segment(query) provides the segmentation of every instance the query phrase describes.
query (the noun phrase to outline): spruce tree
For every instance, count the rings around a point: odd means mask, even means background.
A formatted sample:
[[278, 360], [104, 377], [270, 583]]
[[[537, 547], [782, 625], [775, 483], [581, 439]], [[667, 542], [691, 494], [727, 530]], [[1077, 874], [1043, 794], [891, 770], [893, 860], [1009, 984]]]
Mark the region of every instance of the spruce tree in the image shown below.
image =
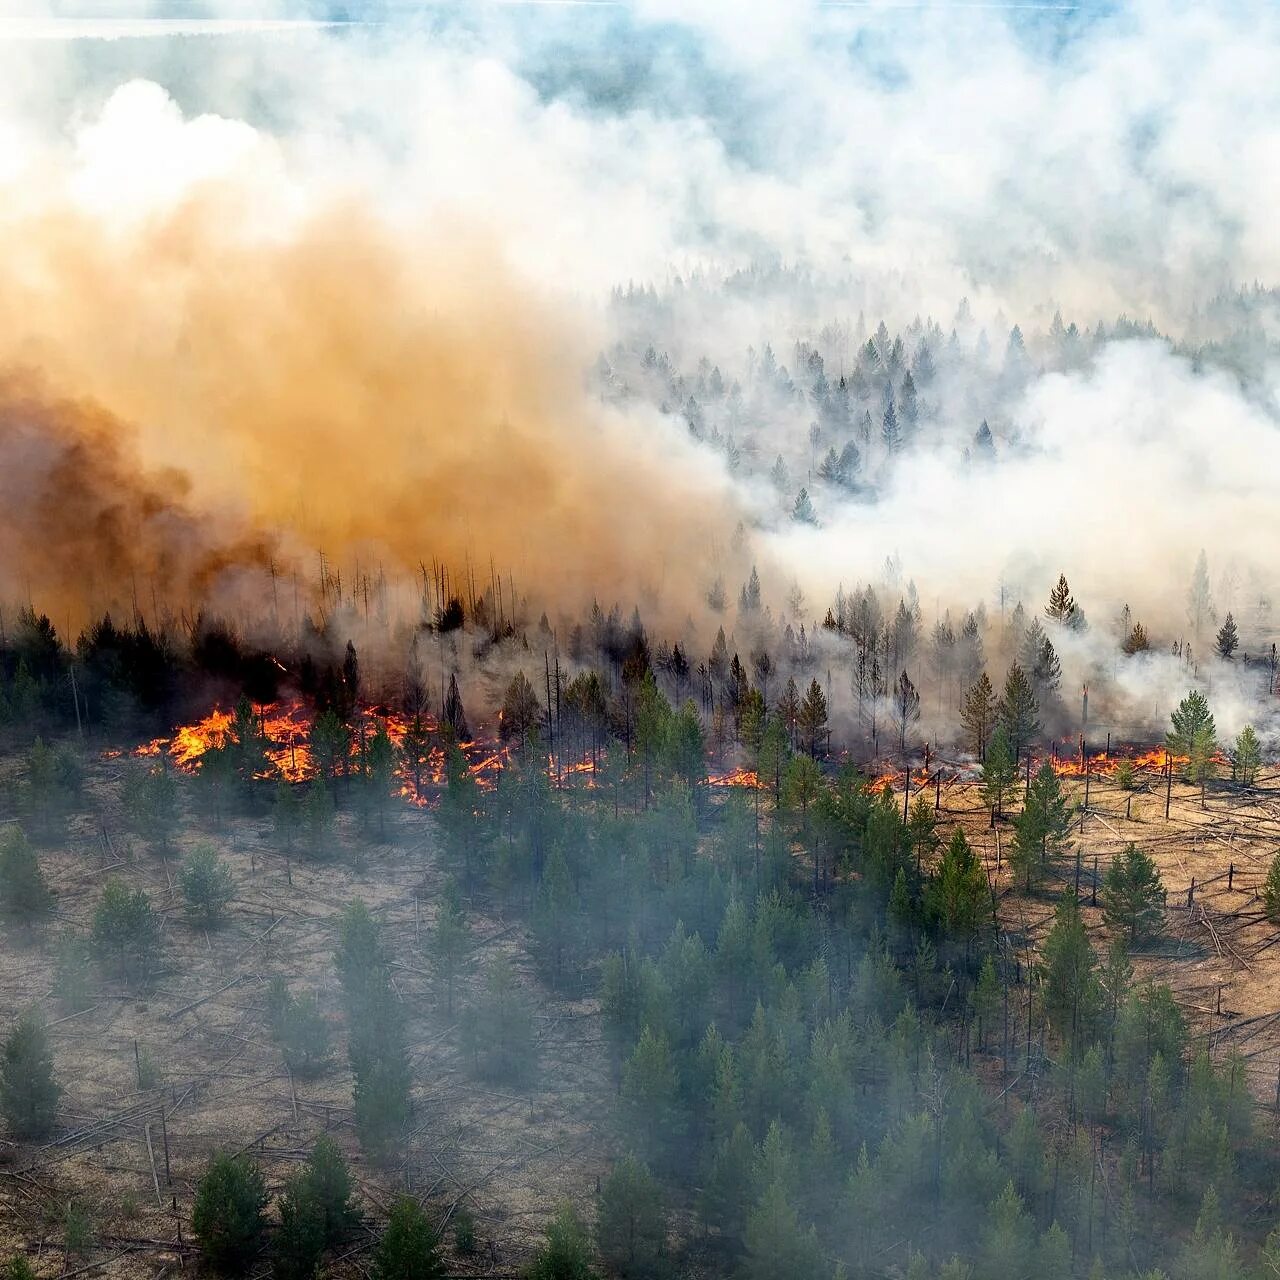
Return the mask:
[[792, 519], [798, 523], [812, 525], [817, 523], [816, 513], [811, 499], [806, 488], [802, 487], [796, 496], [792, 512]]
[[886, 403], [882, 418], [882, 439], [887, 452], [891, 455], [895, 454], [901, 449], [903, 441], [897, 414], [892, 396], [890, 396]]
[[42, 1138], [52, 1130], [61, 1093], [54, 1077], [52, 1051], [43, 1019], [32, 1009], [20, 1016], [5, 1039], [0, 1057], [0, 1106], [11, 1132], [20, 1139]]

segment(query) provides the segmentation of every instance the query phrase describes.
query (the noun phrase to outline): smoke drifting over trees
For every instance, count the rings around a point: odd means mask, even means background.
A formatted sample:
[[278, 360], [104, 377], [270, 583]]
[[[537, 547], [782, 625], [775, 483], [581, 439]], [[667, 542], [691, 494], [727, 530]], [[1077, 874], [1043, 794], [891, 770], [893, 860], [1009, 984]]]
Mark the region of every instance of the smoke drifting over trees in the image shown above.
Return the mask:
[[912, 1280], [1274, 1275], [1277, 1108], [1280, 857], [1276, 856], [1278, 407], [1280, 18], [1262, 5], [1128, 4], [1100, 10], [639, 0], [630, 5], [330, 6], [286, 1], [247, 17], [229, 0], [155, 23], [156, 8], [77, 21], [52, 2], [29, 0], [0, 38], [0, 688], [0, 1260], [11, 1278], [97, 1269], [347, 1275]]

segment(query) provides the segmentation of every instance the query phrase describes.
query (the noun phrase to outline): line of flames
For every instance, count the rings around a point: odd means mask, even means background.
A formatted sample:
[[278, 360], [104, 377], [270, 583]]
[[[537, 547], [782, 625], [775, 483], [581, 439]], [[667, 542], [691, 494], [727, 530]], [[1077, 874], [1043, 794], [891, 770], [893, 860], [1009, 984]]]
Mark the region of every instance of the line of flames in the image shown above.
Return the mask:
[[[265, 742], [264, 753], [271, 766], [255, 776], [300, 784], [313, 779], [320, 773], [311, 744], [314, 715], [306, 703], [295, 700], [253, 706], [257, 727]], [[131, 754], [139, 758], [165, 758], [182, 772], [197, 774], [207, 751], [224, 746], [231, 738], [235, 721], [234, 713], [217, 706], [196, 722], [177, 727], [171, 735], [157, 737], [134, 748]], [[416, 786], [410, 769], [402, 763], [397, 768], [397, 794], [417, 806], [429, 806], [446, 781], [445, 748], [435, 741], [428, 749]], [[483, 790], [495, 788], [499, 774], [510, 762], [513, 747], [497, 739], [479, 738], [459, 744], [471, 775]], [[363, 742], [383, 727], [394, 746], [402, 748], [411, 726], [411, 718], [382, 707], [371, 706], [359, 709], [351, 743], [351, 759], [358, 760]], [[547, 769], [553, 780], [575, 780], [593, 787], [598, 761], [590, 754], [582, 759], [567, 761], [548, 756]], [[762, 785], [753, 770], [738, 768], [708, 776], [708, 784], [715, 787], [758, 787]], [[434, 735], [439, 729], [434, 717], [422, 716], [423, 726]], [[103, 756], [110, 759], [122, 753], [108, 750]]]
[[[269, 766], [256, 776], [296, 783], [312, 780], [319, 772], [310, 741], [315, 714], [303, 701], [296, 699], [253, 706]], [[164, 756], [183, 772], [197, 773], [205, 753], [228, 742], [234, 723], [234, 714], [217, 706], [196, 722], [177, 727], [172, 735], [157, 737], [133, 749], [132, 755], [142, 758]], [[1046, 759], [1060, 777], [1111, 776], [1125, 763], [1136, 771], [1163, 772], [1171, 762], [1176, 770], [1188, 764], [1188, 757], [1153, 748], [1139, 751], [1105, 751], [1069, 756], [1032, 757], [1032, 768], [1038, 768]], [[407, 766], [397, 766], [397, 793], [418, 807], [431, 804], [445, 782], [445, 750], [437, 741], [429, 747], [417, 787]], [[512, 746], [497, 739], [477, 738], [460, 744], [470, 773], [482, 789], [492, 789], [511, 758]], [[412, 724], [410, 718], [381, 706], [360, 708], [352, 737], [351, 758], [358, 759], [362, 743], [383, 727], [395, 747], [402, 747]], [[555, 782], [594, 784], [599, 759], [592, 755], [569, 761], [548, 755], [547, 772]], [[739, 767], [708, 774], [709, 787], [761, 789], [767, 786], [752, 769]], [[902, 769], [888, 769], [878, 774], [868, 785], [874, 793], [901, 790], [906, 775]], [[939, 779], [939, 769], [912, 768], [912, 789], [935, 785]], [[973, 777], [974, 767], [942, 765], [942, 779], [947, 785]], [[438, 728], [435, 719], [424, 715], [422, 724], [434, 735]], [[1225, 758], [1217, 754], [1215, 763], [1226, 764]], [[118, 756], [120, 752], [107, 751], [105, 757]]]

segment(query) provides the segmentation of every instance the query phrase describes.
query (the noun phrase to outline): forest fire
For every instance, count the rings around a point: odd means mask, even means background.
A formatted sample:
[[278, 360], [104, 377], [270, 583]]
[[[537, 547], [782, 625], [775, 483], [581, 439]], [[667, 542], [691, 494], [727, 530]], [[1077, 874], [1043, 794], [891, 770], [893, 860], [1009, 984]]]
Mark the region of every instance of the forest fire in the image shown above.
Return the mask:
[[725, 773], [719, 774], [710, 774], [707, 779], [708, 786], [721, 788], [740, 787], [751, 789], [763, 789], [764, 785], [761, 781], [756, 771], [743, 767], [739, 767]]
[[[418, 807], [430, 807], [447, 780], [445, 748], [439, 737], [439, 724], [433, 716], [421, 716], [421, 726], [432, 740], [423, 744], [416, 768], [405, 752], [414, 735], [412, 718], [379, 705], [360, 707], [349, 739], [348, 760], [358, 766], [368, 742], [382, 726], [399, 754], [395, 770], [397, 795]], [[262, 740], [262, 753], [270, 766], [254, 773], [257, 778], [304, 784], [321, 773], [312, 743], [316, 712], [300, 699], [251, 705], [254, 731]], [[183, 773], [198, 774], [208, 753], [236, 742], [237, 714], [216, 706], [200, 719], [177, 727], [171, 735], [156, 737], [134, 748], [130, 754], [138, 758], [165, 758]], [[503, 769], [511, 763], [513, 746], [496, 738], [478, 738], [458, 744], [471, 776], [482, 790], [493, 790]], [[592, 755], [567, 762], [548, 754], [547, 775], [559, 786], [581, 778], [591, 787], [600, 762]], [[707, 775], [708, 787], [761, 789], [757, 772], [742, 766]], [[106, 751], [103, 758], [119, 757], [120, 751]]]

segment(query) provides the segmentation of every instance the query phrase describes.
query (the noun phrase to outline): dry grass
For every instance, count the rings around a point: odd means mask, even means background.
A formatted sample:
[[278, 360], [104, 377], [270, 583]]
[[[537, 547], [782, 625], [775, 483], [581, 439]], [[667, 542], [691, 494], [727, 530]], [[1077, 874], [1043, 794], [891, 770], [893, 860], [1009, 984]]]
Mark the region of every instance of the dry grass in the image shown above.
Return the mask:
[[[181, 856], [208, 833], [185, 836], [166, 858], [128, 839], [113, 804], [119, 765], [102, 761], [91, 766], [89, 785], [105, 819], [75, 820], [66, 840], [43, 854], [43, 866], [57, 894], [56, 920], [38, 935], [0, 937], [0, 1009], [40, 1003], [48, 1013], [63, 1097], [57, 1135], [45, 1145], [0, 1144], [0, 1258], [23, 1246], [42, 1275], [158, 1276], [191, 1269], [189, 1220], [196, 1180], [212, 1148], [251, 1151], [275, 1190], [323, 1132], [333, 1134], [348, 1156], [371, 1224], [382, 1216], [392, 1195], [405, 1190], [424, 1198], [442, 1219], [464, 1204], [476, 1218], [480, 1252], [458, 1268], [472, 1274], [512, 1274], [528, 1255], [549, 1213], [561, 1198], [588, 1199], [602, 1170], [608, 1074], [594, 1003], [567, 1001], [548, 992], [529, 970], [519, 926], [479, 909], [471, 918], [477, 942], [470, 973], [459, 981], [454, 1007], [497, 949], [508, 952], [536, 1013], [542, 1069], [528, 1093], [490, 1088], [470, 1077], [423, 950], [443, 877], [433, 853], [431, 818], [413, 811], [399, 818], [394, 845], [368, 845], [359, 875], [344, 861], [290, 864], [262, 838], [260, 821], [233, 822], [210, 838], [234, 873], [236, 892], [225, 928], [208, 935], [186, 923], [176, 880]], [[355, 1137], [333, 958], [338, 915], [355, 896], [368, 902], [394, 955], [393, 982], [405, 1006], [414, 1072], [414, 1125], [389, 1168], [370, 1167]], [[166, 972], [145, 996], [105, 986], [89, 1009], [68, 1017], [52, 995], [56, 943], [68, 933], [87, 929], [102, 886], [110, 874], [147, 891], [164, 920]], [[318, 1080], [292, 1083], [265, 1023], [265, 988], [278, 972], [296, 989], [314, 988], [335, 1032], [335, 1065]], [[88, 1207], [95, 1224], [95, 1246], [83, 1255], [64, 1250], [64, 1206], [73, 1198]], [[161, 1083], [138, 1092], [134, 1040], [160, 1069]], [[364, 1274], [368, 1239], [358, 1240], [336, 1273]], [[344, 848], [361, 838], [344, 827]]]
[[[1024, 953], [1037, 949], [1052, 922], [1059, 889], [1075, 883], [1077, 852], [1080, 865], [1080, 898], [1099, 955], [1113, 940], [1094, 895], [1094, 868], [1100, 881], [1112, 859], [1132, 841], [1155, 859], [1168, 895], [1164, 935], [1132, 952], [1135, 981], [1155, 980], [1169, 984], [1186, 1014], [1193, 1034], [1209, 1042], [1215, 1056], [1235, 1048], [1244, 1056], [1251, 1085], [1260, 1100], [1274, 1104], [1280, 1066], [1280, 928], [1264, 914], [1260, 891], [1280, 838], [1280, 775], [1270, 771], [1251, 789], [1211, 784], [1202, 809], [1199, 787], [1174, 779], [1168, 820], [1164, 777], [1138, 774], [1134, 792], [1123, 792], [1111, 777], [1092, 778], [1082, 824], [1077, 814], [1070, 852], [1044, 894], [1028, 894], [1012, 882], [1005, 856], [1013, 830], [1006, 824], [993, 831], [974, 785], [943, 790], [939, 821], [945, 831], [958, 823], [983, 857], [997, 890], [999, 919], [1012, 944]], [[1073, 803], [1083, 808], [1084, 782], [1073, 779], [1063, 784]], [[1194, 879], [1196, 887], [1188, 910], [1188, 894]]]

